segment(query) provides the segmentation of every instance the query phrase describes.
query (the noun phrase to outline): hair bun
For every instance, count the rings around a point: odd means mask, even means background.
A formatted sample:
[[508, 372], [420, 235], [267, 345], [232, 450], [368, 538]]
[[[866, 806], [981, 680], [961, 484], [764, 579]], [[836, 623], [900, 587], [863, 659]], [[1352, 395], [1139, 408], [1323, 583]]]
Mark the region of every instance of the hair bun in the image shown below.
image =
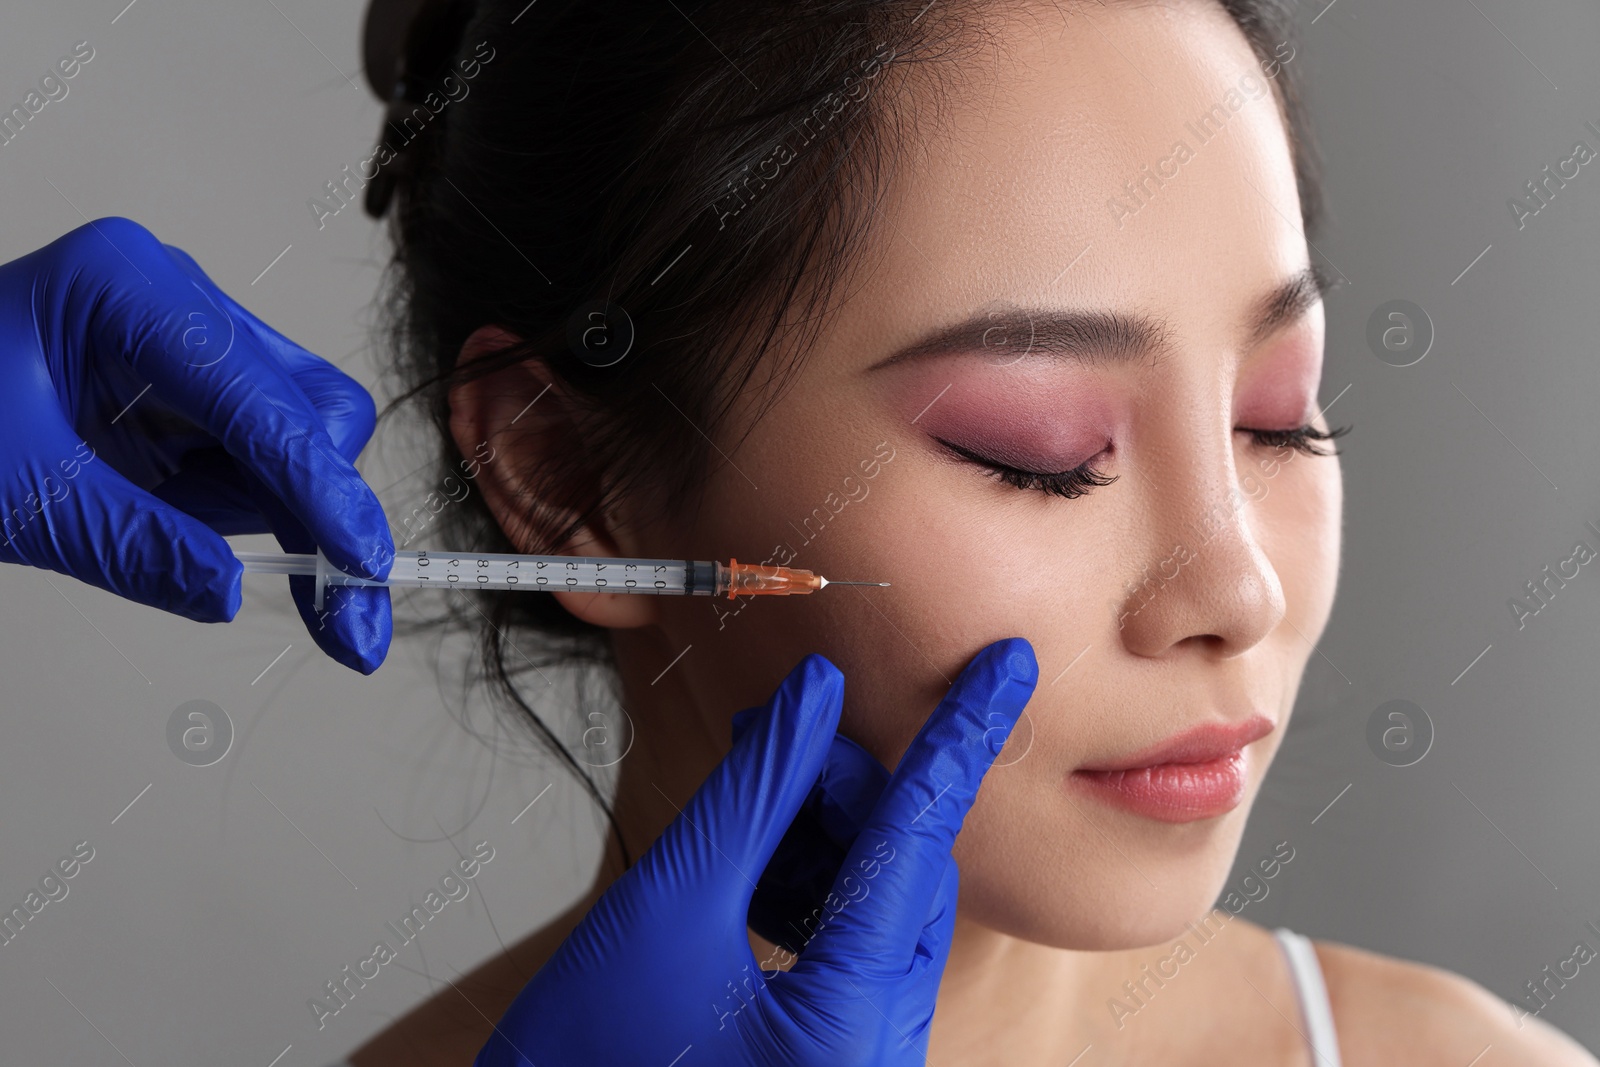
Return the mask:
[[[425, 85], [446, 69], [460, 45], [476, 4], [469, 0], [372, 0], [366, 11], [363, 29], [363, 57], [365, 78], [378, 99], [388, 104], [378, 139], [381, 144], [393, 122], [426, 96]], [[398, 179], [410, 172], [407, 153], [403, 144], [388, 164], [380, 167], [366, 189], [364, 208], [374, 219], [383, 216]]]

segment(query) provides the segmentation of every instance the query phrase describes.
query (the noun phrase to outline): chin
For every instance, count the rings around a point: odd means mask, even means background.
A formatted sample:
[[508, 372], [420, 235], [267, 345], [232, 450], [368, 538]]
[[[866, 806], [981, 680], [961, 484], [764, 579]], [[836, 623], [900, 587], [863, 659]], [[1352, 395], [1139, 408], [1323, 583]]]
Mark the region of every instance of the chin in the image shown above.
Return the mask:
[[1248, 813], [1248, 805], [1216, 818], [1177, 824], [1113, 815], [1084, 806], [1049, 825], [1036, 807], [1031, 818], [981, 810], [981, 804], [971, 810], [953, 851], [960, 870], [958, 908], [961, 918], [1020, 939], [1066, 950], [1109, 951], [1146, 947], [1173, 940], [1209, 914], [1220, 898], [1236, 855]]

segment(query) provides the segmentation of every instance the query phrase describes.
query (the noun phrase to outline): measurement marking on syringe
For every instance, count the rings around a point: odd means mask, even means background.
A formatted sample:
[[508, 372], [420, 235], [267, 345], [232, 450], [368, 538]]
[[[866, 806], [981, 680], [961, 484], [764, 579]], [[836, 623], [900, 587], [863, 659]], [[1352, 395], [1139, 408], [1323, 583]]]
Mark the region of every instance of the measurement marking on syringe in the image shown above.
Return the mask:
[[326, 587], [437, 587], [579, 593], [714, 596], [727, 597], [813, 593], [830, 584], [887, 586], [877, 582], [832, 582], [810, 571], [778, 566], [709, 560], [552, 556], [485, 553], [437, 553], [397, 551], [385, 579], [377, 580], [338, 571], [321, 553], [276, 555], [244, 552], [236, 553], [246, 572], [316, 577], [315, 607], [321, 611]]

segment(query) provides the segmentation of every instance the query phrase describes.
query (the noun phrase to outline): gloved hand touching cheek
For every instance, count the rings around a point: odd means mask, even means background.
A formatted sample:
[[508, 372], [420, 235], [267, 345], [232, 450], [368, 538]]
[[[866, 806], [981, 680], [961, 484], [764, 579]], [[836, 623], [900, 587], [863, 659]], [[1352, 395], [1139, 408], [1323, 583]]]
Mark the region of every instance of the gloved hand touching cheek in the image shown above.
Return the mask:
[[[836, 763], [828, 819], [843, 838], [871, 793], [879, 792], [845, 853], [822, 907], [796, 936], [800, 957], [789, 970], [763, 969], [752, 953], [746, 926], [757, 882], [830, 760], [842, 703], [844, 678], [826, 659], [809, 655], [787, 676], [764, 707], [748, 713], [733, 748], [639, 862], [613, 884], [513, 1002], [475, 1062], [476, 1067], [572, 1067], [601, 1064], [652, 1064], [921, 1067], [955, 917], [958, 876], [950, 849], [984, 776], [1034, 690], [1038, 667], [1028, 642], [1012, 637], [979, 651], [916, 735], [886, 784]], [[790, 857], [794, 870], [805, 869], [804, 857]]]

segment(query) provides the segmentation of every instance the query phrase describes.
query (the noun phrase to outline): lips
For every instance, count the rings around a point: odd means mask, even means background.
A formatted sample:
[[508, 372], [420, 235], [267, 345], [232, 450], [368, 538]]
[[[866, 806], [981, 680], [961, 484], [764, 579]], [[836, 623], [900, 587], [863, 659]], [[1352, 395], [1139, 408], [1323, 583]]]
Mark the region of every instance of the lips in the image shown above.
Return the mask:
[[1249, 775], [1247, 746], [1271, 733], [1275, 726], [1273, 720], [1258, 714], [1239, 723], [1206, 723], [1134, 754], [1077, 768], [1068, 776], [1067, 785], [1135, 814], [1169, 823], [1185, 823], [1220, 816], [1236, 808], [1243, 801]]

